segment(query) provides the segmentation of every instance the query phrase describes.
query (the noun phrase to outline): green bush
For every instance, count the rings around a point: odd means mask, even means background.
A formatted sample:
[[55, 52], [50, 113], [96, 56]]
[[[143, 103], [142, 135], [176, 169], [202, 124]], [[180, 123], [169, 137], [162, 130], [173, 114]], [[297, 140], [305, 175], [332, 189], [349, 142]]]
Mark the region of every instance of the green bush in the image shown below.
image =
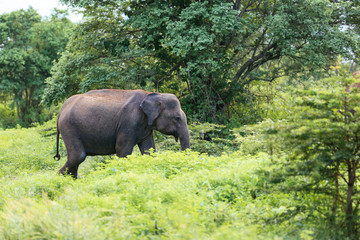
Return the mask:
[[[238, 143], [235, 136], [229, 128], [223, 125], [220, 125], [208, 123], [194, 123], [189, 125], [190, 139], [191, 149], [196, 152], [205, 153], [209, 155], [219, 156], [223, 154], [223, 153], [236, 151], [238, 148]], [[167, 136], [156, 131], [155, 136], [156, 145], [158, 149], [163, 150], [173, 150], [177, 151], [180, 150], [180, 145], [173, 140], [173, 137]]]
[[6, 129], [7, 128], [12, 128], [16, 126], [16, 111], [13, 109], [4, 104], [0, 104], [0, 128]]
[[[0, 130], [0, 159], [1, 163], [0, 176], [0, 239], [172, 239], [242, 239], [298, 237], [307, 233], [308, 227], [294, 227], [305, 222], [302, 218], [294, 219], [288, 218], [300, 203], [288, 194], [268, 191], [269, 186], [265, 177], [258, 175], [257, 171], [271, 167], [269, 155], [259, 154], [255, 156], [245, 155], [237, 151], [217, 156], [188, 150], [183, 152], [179, 151], [174, 152], [163, 149], [150, 155], [140, 155], [136, 153], [125, 158], [118, 158], [114, 156], [88, 158], [79, 168], [80, 179], [75, 181], [69, 177], [60, 176], [55, 174], [67, 158], [63, 157], [59, 163], [53, 160], [55, 137], [51, 128], [53, 122], [34, 128]], [[290, 229], [287, 225], [295, 226]], [[281, 223], [276, 221], [281, 218]]]
[[[263, 158], [247, 159], [235, 154], [225, 158], [211, 157], [188, 151], [183, 153], [163, 152], [148, 156], [133, 155], [125, 159], [112, 158], [105, 164], [76, 181], [49, 173], [36, 173], [18, 177], [11, 183], [2, 182], [1, 196], [3, 203], [0, 218], [0, 237], [7, 239], [18, 238], [22, 239], [37, 238], [49, 239], [53, 238], [96, 239], [149, 238], [160, 239], [164, 238], [177, 239], [215, 239], [222, 235], [232, 238], [252, 238], [262, 235], [260, 226], [247, 216], [253, 209], [245, 206], [254, 200], [251, 193], [264, 184], [261, 179], [250, 177], [254, 170], [268, 161]], [[248, 223], [242, 222], [246, 216]]]
[[[11, 128], [15, 128], [18, 125], [24, 127], [28, 125], [24, 122], [18, 119], [17, 116], [16, 109], [12, 109], [10, 106], [5, 103], [4, 104], [0, 104], [0, 128], [5, 129]], [[31, 109], [25, 116], [24, 114], [24, 118], [29, 120], [34, 123], [31, 125], [36, 126], [46, 123], [47, 122], [53, 122], [50, 120], [54, 119], [54, 114], [58, 112], [59, 112], [61, 106], [60, 105], [58, 106], [53, 106], [49, 108], [45, 109], [44, 109], [40, 112], [36, 111], [35, 109]]]
[[267, 152], [271, 157], [273, 164], [272, 168], [262, 169], [264, 175], [276, 190], [300, 196], [307, 195], [304, 207], [296, 207], [289, 216], [297, 217], [308, 208], [313, 209], [307, 222], [317, 222], [318, 226], [313, 233], [316, 238], [325, 239], [358, 239], [360, 227], [358, 206], [360, 205], [358, 176], [359, 172], [360, 126], [359, 120], [360, 106], [360, 92], [356, 85], [359, 80], [340, 72], [337, 76], [313, 82], [292, 91], [292, 97], [288, 104], [293, 106], [291, 115], [282, 120], [273, 121], [267, 120], [251, 126], [245, 126], [237, 130], [238, 134], [238, 139], [241, 144], [241, 152], [252, 154], [260, 152]]

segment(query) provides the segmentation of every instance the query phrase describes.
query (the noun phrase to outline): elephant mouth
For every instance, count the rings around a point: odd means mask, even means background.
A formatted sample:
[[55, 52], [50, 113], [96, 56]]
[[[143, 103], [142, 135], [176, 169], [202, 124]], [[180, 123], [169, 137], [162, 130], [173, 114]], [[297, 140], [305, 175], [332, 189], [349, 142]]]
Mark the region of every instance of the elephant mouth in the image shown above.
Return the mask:
[[178, 142], [179, 136], [180, 135], [176, 132], [173, 132], [173, 134], [170, 134], [174, 136], [176, 142]]

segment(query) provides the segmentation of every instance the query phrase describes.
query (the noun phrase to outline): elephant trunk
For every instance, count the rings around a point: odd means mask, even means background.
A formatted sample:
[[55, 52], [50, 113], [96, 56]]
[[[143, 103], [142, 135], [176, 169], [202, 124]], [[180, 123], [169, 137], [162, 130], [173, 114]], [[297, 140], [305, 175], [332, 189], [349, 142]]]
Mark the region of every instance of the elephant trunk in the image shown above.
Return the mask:
[[186, 126], [184, 129], [179, 135], [181, 147], [182, 150], [190, 149], [190, 139], [188, 127]]

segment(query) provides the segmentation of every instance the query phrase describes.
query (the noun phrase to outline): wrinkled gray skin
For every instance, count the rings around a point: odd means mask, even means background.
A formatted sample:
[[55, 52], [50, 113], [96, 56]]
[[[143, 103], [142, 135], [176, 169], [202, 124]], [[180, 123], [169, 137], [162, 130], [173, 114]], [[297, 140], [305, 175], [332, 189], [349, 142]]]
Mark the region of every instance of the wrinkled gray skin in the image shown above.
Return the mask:
[[180, 139], [181, 149], [184, 150], [190, 147], [189, 133], [187, 125], [186, 115], [182, 110], [179, 102], [175, 95], [171, 94], [167, 94], [151, 93], [140, 90], [94, 90], [84, 94], [75, 95], [69, 98], [64, 104], [59, 114], [57, 124], [57, 153], [54, 158], [61, 158], [58, 151], [59, 139], [59, 133], [61, 133], [67, 152], [67, 161], [63, 167], [58, 171], [62, 174], [70, 174], [76, 179], [79, 165], [85, 160], [86, 156], [115, 154], [119, 157], [125, 157], [131, 154], [135, 145], [137, 144], [142, 154], [146, 153], [151, 148], [155, 149], [153, 134], [153, 130], [157, 130], [165, 134], [173, 135], [176, 140]]

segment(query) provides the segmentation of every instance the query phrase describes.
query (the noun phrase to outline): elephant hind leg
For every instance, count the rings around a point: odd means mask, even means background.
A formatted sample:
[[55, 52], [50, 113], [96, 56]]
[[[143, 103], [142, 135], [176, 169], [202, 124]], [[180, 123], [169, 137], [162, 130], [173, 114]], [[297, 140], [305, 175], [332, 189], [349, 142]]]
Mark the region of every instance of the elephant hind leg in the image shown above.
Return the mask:
[[70, 175], [75, 179], [77, 179], [78, 173], [78, 168], [81, 163], [85, 160], [86, 156], [86, 154], [84, 150], [75, 152], [68, 151], [67, 161], [64, 165], [59, 171], [59, 173], [65, 175], [69, 174]]

